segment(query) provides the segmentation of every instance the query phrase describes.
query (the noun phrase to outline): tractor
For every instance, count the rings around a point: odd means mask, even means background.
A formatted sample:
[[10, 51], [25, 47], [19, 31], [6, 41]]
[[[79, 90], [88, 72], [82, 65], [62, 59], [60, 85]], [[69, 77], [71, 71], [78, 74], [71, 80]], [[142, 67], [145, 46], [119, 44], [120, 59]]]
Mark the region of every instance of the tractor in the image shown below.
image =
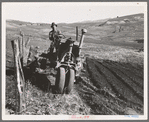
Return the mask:
[[[61, 34], [55, 37], [55, 46], [49, 48], [47, 54], [46, 58], [40, 58], [42, 57], [40, 56], [36, 56], [36, 63], [34, 64], [40, 64], [39, 68], [34, 68], [34, 70], [40, 69], [40, 67], [47, 67], [42, 64], [46, 64], [46, 63], [41, 64], [43, 63], [41, 62], [46, 62], [46, 59], [47, 57], [51, 63], [57, 71], [55, 85], [55, 89], [56, 93], [61, 94], [65, 93], [64, 92], [68, 93], [72, 90], [75, 80], [76, 76], [78, 76], [80, 71], [82, 67], [81, 56], [81, 51], [84, 39], [84, 35], [87, 31], [86, 29], [82, 29], [82, 34], [80, 40], [80, 42], [76, 42], [78, 41], [72, 39], [71, 37], [67, 39], [64, 38], [66, 38], [65, 36]], [[76, 34], [76, 38], [78, 36], [77, 32]], [[61, 41], [64, 40], [66, 41]], [[42, 60], [39, 60], [40, 59]]]

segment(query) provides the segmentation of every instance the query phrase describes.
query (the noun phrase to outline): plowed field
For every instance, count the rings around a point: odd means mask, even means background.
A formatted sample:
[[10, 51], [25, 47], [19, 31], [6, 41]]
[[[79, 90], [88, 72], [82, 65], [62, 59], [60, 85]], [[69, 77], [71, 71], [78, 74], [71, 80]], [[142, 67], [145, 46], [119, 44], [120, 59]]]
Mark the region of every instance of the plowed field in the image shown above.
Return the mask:
[[88, 73], [88, 78], [84, 77], [81, 79], [82, 83], [79, 83], [82, 85], [78, 85], [77, 88], [82, 98], [85, 99], [86, 103], [92, 108], [91, 113], [96, 114], [128, 114], [126, 110], [131, 108], [131, 111], [133, 115], [136, 111], [137, 112], [142, 115], [143, 111], [143, 74], [143, 69], [140, 67], [135, 67], [128, 63], [120, 63], [112, 61], [88, 58], [86, 60], [86, 66], [85, 64], [87, 75]]

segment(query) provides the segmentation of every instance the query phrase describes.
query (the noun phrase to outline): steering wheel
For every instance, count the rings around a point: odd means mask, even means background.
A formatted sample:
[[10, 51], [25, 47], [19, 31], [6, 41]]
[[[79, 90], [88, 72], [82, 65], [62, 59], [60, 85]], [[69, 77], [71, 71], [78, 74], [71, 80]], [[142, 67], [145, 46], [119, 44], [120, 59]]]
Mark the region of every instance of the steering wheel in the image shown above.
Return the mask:
[[62, 34], [59, 34], [58, 37], [62, 39], [63, 39], [67, 38]]

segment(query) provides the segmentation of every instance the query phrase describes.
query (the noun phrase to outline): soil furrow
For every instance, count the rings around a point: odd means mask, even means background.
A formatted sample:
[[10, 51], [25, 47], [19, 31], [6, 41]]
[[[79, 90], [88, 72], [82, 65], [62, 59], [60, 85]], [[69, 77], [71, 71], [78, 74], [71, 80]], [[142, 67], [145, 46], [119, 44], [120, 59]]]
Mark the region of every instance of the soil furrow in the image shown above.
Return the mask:
[[[109, 83], [110, 81], [112, 86], [113, 84], [113, 89], [112, 89], [115, 93], [117, 96], [118, 97], [128, 102], [128, 101], [132, 101], [130, 102], [138, 104], [140, 105], [140, 103], [136, 102], [135, 97], [132, 97], [134, 94], [131, 93], [129, 89], [125, 86], [124, 88], [124, 86], [110, 71], [110, 70], [106, 68], [101, 64], [99, 64], [98, 62], [96, 63], [99, 68], [99, 69], [103, 69], [101, 70], [105, 75], [106, 77], [109, 81]], [[92, 60], [88, 58], [87, 59], [87, 64], [89, 60]]]
[[89, 106], [90, 106], [91, 110], [92, 115], [93, 114], [96, 114], [105, 115], [105, 113], [108, 113], [108, 115], [116, 115], [117, 113], [113, 110], [112, 110], [110, 105], [106, 104], [106, 101], [102, 99], [104, 99], [104, 98], [101, 94], [99, 97], [96, 93], [92, 94], [88, 93], [90, 92], [85, 92], [84, 90], [80, 89], [78, 89], [78, 92], [85, 103]]
[[132, 86], [132, 81], [131, 81], [127, 78], [123, 78], [126, 77], [122, 74], [121, 73], [120, 71], [117, 71], [113, 69], [111, 71], [115, 76], [118, 80], [119, 78], [119, 82], [120, 80], [129, 90], [130, 91], [131, 91], [133, 96], [135, 97], [135, 95], [137, 99], [138, 97], [142, 102], [143, 104], [143, 94], [141, 90], [138, 92], [139, 88], [136, 88], [137, 86], [133, 84]]
[[[105, 67], [109, 68], [114, 75], [121, 81], [122, 81], [130, 90], [131, 88], [135, 95], [136, 94], [142, 101], [143, 99], [143, 89], [138, 85], [136, 85], [136, 83], [128, 77], [132, 77], [131, 76], [127, 76], [126, 74], [122, 72], [118, 69], [114, 67], [113, 67], [110, 65], [106, 63], [102, 63]], [[129, 75], [134, 75], [132, 74], [131, 74]]]
[[[119, 64], [114, 62], [105, 61], [104, 64], [106, 62], [106, 64], [109, 64], [109, 67], [113, 67], [119, 70], [125, 74], [126, 75], [138, 85], [142, 87], [143, 90], [143, 74], [142, 76], [139, 72], [139, 74], [135, 72], [133, 72], [135, 71], [129, 68], [127, 68]], [[144, 69], [140, 69], [140, 71], [142, 70]]]
[[133, 73], [134, 72], [138, 74], [136, 75], [143, 76], [143, 70], [139, 70], [144, 68], [143, 67], [142, 65], [142, 67], [138, 65], [134, 66], [133, 66], [129, 63], [122, 63], [119, 65], [123, 65], [121, 66], [125, 67], [129, 69], [133, 69]]
[[[123, 109], [121, 106], [121, 103], [119, 106], [118, 102], [114, 102], [117, 100], [109, 100], [106, 96], [101, 94], [97, 92], [89, 91], [91, 90], [87, 88], [88, 86], [86, 88], [86, 84], [83, 83], [86, 81], [82, 82], [77, 86], [77, 91], [79, 91], [79, 94], [83, 94], [84, 98], [83, 96], [82, 99], [86, 104], [88, 104], [88, 106], [93, 106], [89, 104], [90, 103], [87, 103], [85, 98], [87, 97], [89, 98], [88, 101], [89, 101], [91, 97], [92, 99], [92, 101], [93, 103], [91, 104], [97, 104], [95, 103], [94, 102], [98, 100], [95, 99], [100, 99], [102, 103], [100, 103], [99, 104], [97, 107], [96, 109], [98, 109], [98, 106], [100, 106], [100, 104], [102, 104], [103, 107], [107, 110], [109, 111], [107, 112], [111, 112], [112, 115], [117, 114], [123, 115], [124, 113], [124, 108], [126, 107], [125, 105]], [[92, 110], [93, 111], [95, 112], [96, 111]], [[103, 110], [102, 114], [104, 112]]]
[[[143, 99], [142, 94], [141, 95], [138, 91], [136, 94], [137, 89], [135, 90], [134, 90], [136, 86], [137, 88], [136, 84], [135, 86], [132, 86], [132, 82], [130, 81], [129, 80], [129, 79], [122, 74], [119, 73], [121, 72], [112, 68], [109, 68], [107, 65], [106, 67], [118, 80], [120, 84], [121, 82], [122, 87], [123, 85], [123, 90], [122, 88], [124, 95], [125, 95], [132, 101], [134, 102], [135, 99], [135, 102], [140, 104], [141, 103], [142, 104], [143, 103]], [[104, 65], [105, 67], [105, 64]]]
[[[126, 108], [127, 104], [127, 103], [118, 98], [114, 95], [109, 92], [106, 92], [106, 96], [105, 96], [108, 100], [109, 98], [109, 101], [110, 103], [115, 105], [117, 109], [118, 108], [120, 107], [121, 109], [121, 107]], [[89, 88], [86, 90], [91, 90], [93, 93], [93, 91], [97, 94], [102, 94], [102, 93], [101, 90], [100, 90], [91, 84], [84, 78], [81, 77], [77, 80], [80, 80], [79, 84], [77, 88], [80, 89], [85, 86], [87, 87], [85, 88]], [[105, 91], [103, 94], [104, 95], [105, 95]], [[120, 112], [118, 113], [122, 113], [124, 112]]]
[[106, 88], [107, 88], [111, 89], [110, 85], [109, 85], [104, 77], [99, 73], [98, 72], [94, 64], [92, 64], [94, 63], [88, 60], [87, 64], [88, 66], [88, 71], [92, 80], [94, 85], [98, 88], [101, 89], [105, 87]]
[[[110, 74], [109, 72], [110, 70], [106, 68], [102, 65], [102, 62], [99, 69], [102, 69], [101, 71], [104, 72], [105, 70], [105, 74], [107, 78], [107, 80], [111, 82], [111, 87], [113, 84], [113, 88], [112, 90], [116, 93], [117, 97], [125, 101], [126, 101], [127, 105], [127, 106], [131, 107], [137, 111], [139, 112], [141, 109], [141, 112], [143, 112], [142, 103], [139, 98], [133, 95], [135, 93], [131, 93], [129, 87], [126, 86], [121, 83], [121, 81], [120, 81], [116, 78], [115, 77], [112, 73]], [[136, 101], [136, 99], [138, 99], [139, 101]], [[99, 63], [96, 64], [99, 65]], [[100, 67], [103, 67], [103, 69], [102, 68]], [[119, 99], [118, 101], [120, 102]], [[113, 79], [114, 78], [116, 79]]]

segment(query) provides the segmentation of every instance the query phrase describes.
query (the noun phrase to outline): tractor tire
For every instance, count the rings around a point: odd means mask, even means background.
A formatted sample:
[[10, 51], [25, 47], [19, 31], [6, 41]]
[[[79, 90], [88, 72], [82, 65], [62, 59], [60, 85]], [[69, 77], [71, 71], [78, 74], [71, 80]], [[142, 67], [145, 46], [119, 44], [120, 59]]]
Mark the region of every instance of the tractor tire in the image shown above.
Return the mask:
[[65, 68], [61, 67], [59, 69], [58, 67], [58, 72], [57, 73], [55, 86], [56, 86], [57, 93], [62, 94], [64, 90], [65, 82]]
[[67, 75], [67, 81], [68, 79], [67, 84], [66, 88], [67, 87], [66, 93], [69, 94], [71, 91], [73, 87], [75, 78], [75, 73], [74, 69], [70, 69]]

